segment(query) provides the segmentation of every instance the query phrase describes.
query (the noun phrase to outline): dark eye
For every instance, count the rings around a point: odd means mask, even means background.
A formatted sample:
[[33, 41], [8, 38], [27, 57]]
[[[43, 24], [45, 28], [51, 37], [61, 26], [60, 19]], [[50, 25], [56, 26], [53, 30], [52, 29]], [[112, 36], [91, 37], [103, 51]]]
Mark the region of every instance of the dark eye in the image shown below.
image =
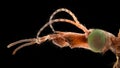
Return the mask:
[[102, 30], [98, 29], [95, 29], [89, 34], [88, 39], [88, 43], [90, 47], [92, 50], [92, 51], [97, 52], [102, 52], [102, 48], [103, 49], [106, 42], [106, 36]]

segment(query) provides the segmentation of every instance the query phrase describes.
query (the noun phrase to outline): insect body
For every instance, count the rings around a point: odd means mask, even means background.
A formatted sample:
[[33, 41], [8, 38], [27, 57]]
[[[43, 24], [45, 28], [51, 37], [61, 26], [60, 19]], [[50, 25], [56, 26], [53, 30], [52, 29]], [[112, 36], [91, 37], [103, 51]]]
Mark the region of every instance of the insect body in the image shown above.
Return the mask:
[[[108, 50], [111, 50], [116, 56], [117, 61], [116, 62], [113, 67], [114, 68], [120, 68], [120, 58], [119, 60], [120, 54], [120, 30], [117, 37], [113, 35], [113, 34], [103, 30], [99, 29], [88, 29], [79, 22], [74, 14], [69, 10], [65, 8], [61, 8], [59, 9], [54, 12], [53, 13], [50, 17], [49, 21], [41, 28], [40, 29], [37, 34], [36, 38], [25, 39], [17, 41], [12, 43], [7, 46], [9, 48], [17, 44], [22, 43], [26, 43], [18, 47], [13, 51], [13, 55], [19, 50], [24, 47], [27, 46], [29, 46], [35, 44], [40, 44], [46, 41], [47, 40], [51, 41], [56, 45], [62, 48], [62, 47], [66, 47], [69, 46], [71, 48], [84, 48], [88, 50], [90, 50], [97, 53], [104, 53]], [[65, 22], [63, 23], [69, 23], [75, 26], [84, 31], [84, 33], [68, 32], [57, 31], [53, 28], [52, 24], [57, 22], [61, 23]], [[58, 12], [62, 12], [63, 11], [71, 15], [73, 19], [73, 20], [66, 19], [62, 18], [58, 19], [53, 19], [53, 18]], [[50, 26], [51, 30], [52, 28], [53, 33], [42, 37], [39, 37], [40, 33], [48, 26]]]

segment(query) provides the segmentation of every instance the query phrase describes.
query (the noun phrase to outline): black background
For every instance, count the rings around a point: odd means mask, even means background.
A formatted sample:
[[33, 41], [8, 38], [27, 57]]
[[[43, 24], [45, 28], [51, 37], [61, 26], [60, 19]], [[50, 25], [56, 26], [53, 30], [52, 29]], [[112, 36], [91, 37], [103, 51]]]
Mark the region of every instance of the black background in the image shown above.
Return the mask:
[[[80, 48], [70, 49], [69, 47], [61, 48], [60, 48], [49, 42], [48, 41], [40, 45], [36, 45], [36, 44], [32, 46], [26, 47], [18, 51], [16, 55], [12, 56], [12, 51], [16, 48], [14, 47], [7, 49], [6, 47], [8, 44], [21, 39], [27, 38], [31, 38], [35, 37], [38, 30], [48, 21], [51, 14], [57, 9], [62, 8], [66, 8], [72, 11], [77, 17], [79, 21], [89, 29], [92, 28], [97, 28], [105, 30], [112, 33], [117, 36], [120, 26], [120, 22], [119, 18], [120, 13], [119, 9], [119, 5], [116, 3], [110, 2], [112, 3], [97, 2], [89, 3], [91, 2], [85, 3], [87, 2], [80, 2], [77, 0], [73, 1], [67, 0], [66, 1], [60, 0], [53, 1], [47, 0], [49, 1], [46, 0], [37, 2], [30, 1], [26, 2], [22, 2], [16, 1], [18, 2], [13, 1], [7, 2], [1, 2], [1, 10], [0, 35], [0, 62], [1, 62], [0, 66], [5, 65], [3, 66], [16, 67], [32, 67], [36, 68], [38, 66], [39, 68], [52, 67], [67, 67], [88, 68], [87, 65], [91, 68], [112, 68], [112, 66], [115, 60], [115, 56], [111, 51], [107, 51], [104, 55], [91, 52], [91, 51]], [[72, 25], [63, 23], [57, 23], [54, 26], [55, 30], [66, 31], [83, 32], [81, 30]], [[67, 13], [61, 12], [54, 17], [56, 18], [71, 18]], [[52, 32], [48, 26], [43, 32], [41, 36], [46, 35]]]

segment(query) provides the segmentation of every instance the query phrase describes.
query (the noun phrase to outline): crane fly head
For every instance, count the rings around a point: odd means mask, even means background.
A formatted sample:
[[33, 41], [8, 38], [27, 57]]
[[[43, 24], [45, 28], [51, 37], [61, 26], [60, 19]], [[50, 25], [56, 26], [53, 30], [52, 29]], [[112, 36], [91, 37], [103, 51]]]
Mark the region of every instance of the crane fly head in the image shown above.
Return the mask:
[[104, 32], [102, 30], [98, 29], [93, 29], [95, 30], [91, 30], [93, 31], [89, 34], [88, 39], [88, 43], [90, 47], [93, 52], [102, 52], [103, 49], [105, 45], [106, 41], [106, 36]]

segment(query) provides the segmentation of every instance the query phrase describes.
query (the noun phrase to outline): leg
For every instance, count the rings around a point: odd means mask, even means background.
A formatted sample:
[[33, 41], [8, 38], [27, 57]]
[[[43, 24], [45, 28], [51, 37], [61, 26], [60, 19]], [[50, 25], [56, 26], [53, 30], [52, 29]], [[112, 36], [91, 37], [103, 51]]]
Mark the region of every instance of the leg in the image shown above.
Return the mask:
[[[50, 22], [52, 24], [56, 22], [64, 22], [69, 23], [73, 25], [74, 25], [80, 29], [81, 29], [86, 33], [88, 34], [89, 32], [89, 30], [86, 30], [88, 29], [81, 24], [77, 24], [73, 21], [68, 19], [55, 19], [53, 20], [52, 20], [48, 22], [41, 28], [39, 30], [36, 36], [38, 38], [40, 34], [49, 24]], [[55, 30], [53, 28], [50, 29]], [[54, 30], [54, 32], [55, 32], [55, 31]]]
[[29, 39], [25, 39], [14, 42], [8, 45], [7, 48], [13, 47], [13, 46], [18, 44], [21, 43], [26, 43], [19, 46], [14, 50], [12, 54], [15, 55], [17, 51], [24, 47], [29, 46], [35, 44], [35, 43], [40, 44], [46, 41], [49, 37], [49, 35], [45, 36], [44, 36], [40, 38], [36, 38], [35, 40], [35, 38]]
[[114, 68], [120, 68], [120, 58], [119, 60], [120, 57], [116, 55], [116, 61], [113, 67]]
[[[77, 17], [73, 14], [75, 13], [73, 13], [69, 10], [65, 8], [61, 8], [57, 10], [53, 12], [53, 13], [50, 17], [49, 21], [50, 21], [52, 20], [55, 15], [56, 14], [63, 11], [67, 13], [72, 16], [72, 17], [74, 21], [75, 24], [76, 22], [77, 27], [78, 27], [84, 31], [86, 34], [88, 32], [87, 28], [81, 24], [80, 23], [77, 19]], [[52, 24], [53, 23], [49, 22], [49, 24], [53, 32], [55, 31], [53, 28]]]
[[[70, 23], [77, 26], [74, 22], [74, 21], [67, 19], [54, 19], [56, 20], [52, 20], [48, 22], [41, 28], [39, 30], [36, 36], [38, 38], [40, 34], [49, 24], [50, 22], [52, 24], [56, 22], [63, 22]], [[54, 28], [51, 28], [54, 33], [55, 33], [55, 32]]]
[[[49, 22], [46, 23], [38, 32], [36, 37], [38, 38], [39, 34], [40, 36], [41, 31], [43, 31], [49, 24], [50, 26], [50, 27], [55, 34], [55, 31], [52, 25], [54, 22], [62, 22], [71, 23], [80, 29], [82, 29], [86, 34], [86, 36], [89, 32], [87, 28], [81, 24], [80, 23], [77, 19], [75, 15], [69, 10], [64, 8], [61, 8], [59, 9], [54, 12], [53, 13], [50, 17]], [[67, 19], [61, 19], [63, 18], [59, 19], [52, 20], [56, 13], [57, 15], [58, 12], [62, 12], [62, 11], [66, 12], [72, 16], [74, 20], [74, 21]]]

